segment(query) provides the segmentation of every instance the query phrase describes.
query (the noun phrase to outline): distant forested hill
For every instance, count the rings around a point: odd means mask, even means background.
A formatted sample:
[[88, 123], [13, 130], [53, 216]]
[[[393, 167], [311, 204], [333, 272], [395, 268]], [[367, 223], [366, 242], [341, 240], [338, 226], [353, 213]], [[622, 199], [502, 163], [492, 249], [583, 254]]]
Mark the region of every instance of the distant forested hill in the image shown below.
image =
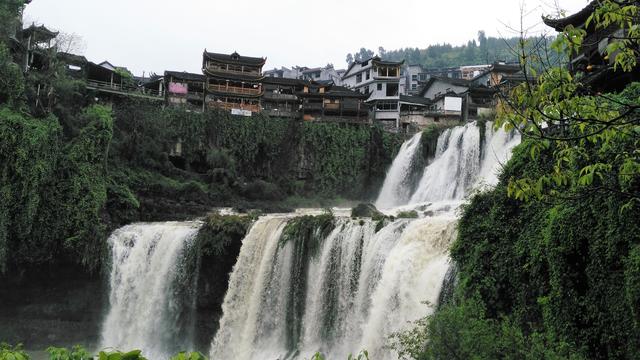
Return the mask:
[[[447, 43], [443, 44], [430, 45], [426, 48], [406, 48], [394, 50], [389, 50], [379, 47], [377, 52], [362, 47], [358, 52], [348, 54], [346, 60], [349, 64], [355, 60], [364, 60], [376, 54], [385, 60], [400, 61], [404, 60], [409, 64], [419, 64], [429, 68], [455, 67], [468, 65], [489, 64], [498, 61], [516, 62], [519, 56], [514, 52], [518, 47], [519, 37], [506, 38], [486, 37], [484, 30], [478, 32], [478, 39], [468, 41], [466, 45], [456, 46]], [[541, 39], [543, 44], [549, 44], [551, 39], [545, 39], [531, 38], [528, 42], [538, 44]]]

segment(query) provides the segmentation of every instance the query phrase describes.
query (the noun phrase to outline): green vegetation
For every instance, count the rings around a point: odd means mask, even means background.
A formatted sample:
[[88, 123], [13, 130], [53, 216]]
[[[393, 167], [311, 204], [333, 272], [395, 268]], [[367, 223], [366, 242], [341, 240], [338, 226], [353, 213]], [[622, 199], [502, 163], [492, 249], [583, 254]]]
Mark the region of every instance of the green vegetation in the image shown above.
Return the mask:
[[422, 131], [421, 142], [421, 146], [423, 158], [426, 161], [430, 161], [436, 155], [438, 139], [441, 134], [445, 128], [437, 125], [430, 125]]
[[72, 349], [51, 347], [47, 348], [46, 350], [49, 355], [49, 360], [89, 360], [94, 358], [87, 350], [80, 346], [77, 345], [72, 347]]
[[373, 204], [368, 203], [366, 204], [359, 204], [351, 210], [351, 218], [364, 217], [369, 217], [375, 220], [383, 218], [384, 214], [379, 211]]
[[29, 360], [29, 355], [25, 352], [20, 344], [14, 347], [8, 344], [4, 343], [0, 343], [0, 360]]
[[[499, 122], [509, 128], [521, 130], [524, 140], [505, 167], [496, 189], [475, 195], [464, 208], [451, 254], [457, 265], [458, 275], [453, 298], [432, 315], [416, 323], [414, 328], [395, 337], [396, 347], [403, 357], [419, 359], [466, 358], [489, 359], [637, 359], [640, 352], [640, 323], [638, 315], [640, 300], [640, 226], [636, 220], [640, 217], [639, 114], [640, 84], [632, 83], [619, 93], [593, 94], [585, 90], [584, 75], [574, 76], [562, 68], [550, 68], [541, 73], [536, 83], [519, 86], [507, 100], [508, 110], [500, 115]], [[615, 26], [629, 30], [629, 39], [607, 49], [610, 55], [631, 53], [637, 59], [637, 24], [629, 22], [639, 11], [631, 2], [603, 1], [590, 21], [598, 27]], [[569, 27], [553, 46], [571, 52], [578, 48], [585, 34], [583, 30]], [[616, 66], [622, 70], [629, 69], [630, 56], [615, 57]], [[523, 61], [533, 61], [535, 57], [523, 56]], [[543, 130], [544, 123], [557, 125]]]
[[[519, 37], [506, 38], [487, 37], [484, 31], [478, 31], [478, 38], [468, 41], [466, 45], [456, 46], [447, 43], [443, 44], [430, 45], [425, 48], [406, 48], [394, 50], [389, 50], [379, 47], [377, 53], [383, 60], [398, 61], [404, 61], [409, 64], [419, 64], [429, 69], [466, 66], [465, 65], [488, 64], [498, 61], [518, 62], [519, 55], [513, 50], [518, 48], [520, 41]], [[346, 60], [349, 64], [355, 60], [365, 60], [376, 54], [373, 50], [363, 48], [352, 54], [348, 54]], [[531, 42], [547, 44], [544, 38], [534, 38]]]
[[397, 218], [402, 219], [402, 218], [407, 219], [413, 219], [418, 218], [418, 214], [417, 211], [413, 210], [409, 211], [402, 211], [397, 214]]
[[[268, 212], [288, 212], [295, 206], [328, 206], [337, 200], [372, 197], [377, 192], [386, 171], [402, 142], [402, 137], [386, 133], [377, 127], [302, 122], [288, 119], [275, 119], [259, 115], [249, 118], [233, 116], [224, 112], [193, 113], [178, 109], [163, 109], [155, 103], [113, 97], [100, 100], [109, 102], [108, 106], [96, 105], [94, 94], [87, 92], [83, 82], [67, 75], [65, 66], [52, 55], [48, 67], [23, 74], [1, 37], [0, 42], [0, 190], [3, 200], [0, 204], [0, 274], [8, 274], [22, 268], [32, 269], [41, 265], [77, 266], [92, 271], [100, 270], [106, 236], [116, 227], [136, 221], [182, 220], [204, 215], [214, 206], [230, 206], [240, 210], [258, 209]], [[17, 19], [23, 2], [11, 1], [0, 4], [0, 19]], [[214, 251], [227, 245], [224, 239], [216, 238], [205, 247]], [[228, 231], [240, 233], [235, 226]]]
[[225, 250], [232, 242], [242, 240], [248, 229], [252, 220], [250, 217], [234, 215], [223, 216], [218, 214], [209, 214], [206, 218], [203, 226], [198, 233], [197, 241], [199, 248], [199, 254], [204, 255], [225, 256]]

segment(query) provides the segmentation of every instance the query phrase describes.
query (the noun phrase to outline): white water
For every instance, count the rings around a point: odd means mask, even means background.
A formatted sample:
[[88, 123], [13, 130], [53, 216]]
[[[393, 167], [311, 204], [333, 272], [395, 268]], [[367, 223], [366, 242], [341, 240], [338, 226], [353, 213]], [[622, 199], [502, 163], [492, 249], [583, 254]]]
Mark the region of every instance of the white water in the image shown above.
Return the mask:
[[[265, 216], [254, 225], [244, 241], [238, 261], [233, 272], [223, 307], [224, 314], [220, 324], [220, 329], [213, 342], [210, 357], [214, 359], [298, 359], [309, 358], [318, 350], [331, 359], [346, 359], [348, 355], [366, 349], [377, 359], [394, 358], [393, 353], [384, 347], [390, 335], [431, 311], [423, 302], [428, 301], [434, 304], [437, 300], [444, 275], [448, 268], [447, 248], [454, 235], [454, 218], [449, 216], [416, 220], [397, 220], [375, 233], [376, 223], [370, 220], [359, 221], [346, 218], [338, 218], [336, 228], [323, 240], [316, 254], [305, 257], [297, 250], [292, 240], [281, 245], [281, 235], [289, 216]], [[296, 267], [300, 262], [305, 263], [303, 277], [292, 278]]]
[[[485, 185], [495, 185], [498, 180], [498, 173], [509, 158], [512, 150], [520, 141], [520, 137], [512, 133], [508, 133], [501, 129], [493, 130], [493, 123], [489, 122], [485, 124], [485, 141], [481, 145], [480, 132], [476, 123], [469, 123], [465, 125], [447, 129], [439, 136], [435, 156], [429, 165], [425, 168], [417, 188], [409, 197], [403, 196], [397, 202], [388, 201], [389, 193], [405, 194], [412, 191], [404, 182], [408, 177], [406, 171], [395, 171], [393, 164], [384, 183], [394, 184], [400, 188], [393, 190], [386, 189], [379, 195], [376, 205], [381, 208], [388, 209], [402, 205], [411, 205], [429, 202], [452, 201], [460, 201], [469, 194], [471, 190]], [[417, 149], [409, 146], [412, 139], [403, 145], [404, 152], [400, 152], [394, 164], [401, 159], [410, 159], [415, 158]]]
[[184, 347], [189, 348], [188, 324], [185, 328], [183, 310], [190, 305], [184, 303], [195, 301], [195, 294], [191, 293], [191, 299], [183, 299], [178, 296], [180, 287], [190, 285], [182, 261], [201, 224], [192, 222], [169, 222], [164, 223], [129, 225], [115, 231], [108, 240], [112, 248], [112, 267], [110, 277], [110, 310], [103, 325], [101, 348], [114, 348], [122, 350], [141, 349], [146, 357], [153, 359], [168, 359], [171, 355]]
[[[486, 130], [486, 140], [481, 147], [479, 129], [474, 124], [448, 129], [439, 138], [435, 157], [424, 170], [417, 189], [410, 179], [419, 150], [420, 134], [403, 145], [389, 172], [377, 204], [390, 214], [413, 209], [418, 209], [422, 218], [398, 220], [388, 223], [376, 232], [377, 223], [369, 219], [353, 220], [346, 214], [338, 214], [333, 231], [323, 237], [316, 233], [317, 249], [311, 252], [303, 242], [295, 239], [283, 240], [283, 230], [292, 219], [304, 215], [319, 215], [319, 211], [303, 210], [290, 214], [264, 216], [254, 224], [245, 238], [231, 276], [223, 307], [223, 316], [210, 350], [210, 359], [306, 359], [319, 350], [329, 359], [343, 359], [364, 349], [368, 350], [371, 359], [393, 359], [398, 356], [386, 346], [391, 334], [411, 326], [410, 322], [423, 317], [434, 310], [449, 265], [448, 248], [455, 235], [455, 210], [472, 189], [497, 183], [497, 174], [520, 139], [501, 130], [493, 131], [490, 122]], [[144, 355], [153, 360], [165, 359], [179, 350], [190, 349], [189, 316], [184, 310], [192, 308], [196, 297], [194, 280], [184, 259], [201, 224], [197, 223], [132, 224], [114, 232], [109, 240], [112, 247], [110, 310], [103, 326], [102, 346], [123, 349], [142, 349]]]
[[377, 208], [392, 208], [407, 203], [411, 196], [411, 192], [410, 175], [418, 156], [418, 151], [420, 147], [422, 132], [419, 132], [402, 145], [388, 172], [379, 196], [375, 204]]

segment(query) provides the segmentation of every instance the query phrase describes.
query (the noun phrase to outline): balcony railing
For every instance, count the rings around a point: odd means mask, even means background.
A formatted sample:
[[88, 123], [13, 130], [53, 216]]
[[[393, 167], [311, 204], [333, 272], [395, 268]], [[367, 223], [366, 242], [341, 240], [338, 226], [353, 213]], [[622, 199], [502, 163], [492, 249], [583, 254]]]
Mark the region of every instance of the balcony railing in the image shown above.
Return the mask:
[[231, 103], [217, 102], [213, 101], [208, 103], [208, 106], [212, 108], [216, 108], [224, 110], [229, 110], [235, 109], [248, 110], [254, 112], [260, 112], [260, 105], [246, 104]]
[[262, 92], [262, 89], [246, 88], [232, 86], [220, 85], [211, 85], [211, 83], [208, 87], [210, 91], [239, 94], [250, 95], [260, 95]]
[[117, 84], [119, 83], [114, 83], [91, 80], [87, 80], [86, 87], [89, 89], [106, 92], [114, 93], [118, 93], [126, 95], [141, 97], [154, 98], [163, 99], [163, 93], [157, 90], [139, 87]]
[[265, 92], [264, 97], [265, 99], [274, 100], [291, 100], [293, 101], [298, 100], [298, 96], [291, 94], [281, 94], [270, 92], [266, 91], [268, 92]]
[[207, 69], [209, 72], [228, 73], [249, 76], [255, 76], [257, 77], [262, 76], [260, 72], [254, 71], [245, 71], [231, 70], [214, 67], [209, 66]]

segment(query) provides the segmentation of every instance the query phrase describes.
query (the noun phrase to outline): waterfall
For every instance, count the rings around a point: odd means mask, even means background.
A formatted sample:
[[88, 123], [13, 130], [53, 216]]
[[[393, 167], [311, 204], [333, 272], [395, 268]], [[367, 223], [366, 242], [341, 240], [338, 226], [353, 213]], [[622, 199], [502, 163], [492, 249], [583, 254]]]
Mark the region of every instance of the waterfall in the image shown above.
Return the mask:
[[[238, 261], [232, 273], [224, 303], [220, 329], [213, 341], [210, 359], [298, 359], [309, 358], [318, 350], [331, 359], [345, 359], [350, 354], [366, 348], [377, 359], [393, 358], [393, 352], [385, 347], [391, 334], [405, 328], [409, 323], [424, 316], [431, 310], [423, 302], [436, 303], [448, 264], [447, 248], [454, 235], [455, 217], [445, 216], [412, 220], [396, 220], [376, 232], [377, 222], [369, 219], [360, 221], [344, 217], [335, 219], [335, 229], [321, 241], [316, 253], [297, 251], [295, 241], [282, 242], [283, 231], [293, 216], [264, 216], [257, 221], [244, 240]], [[302, 263], [302, 273], [295, 272]]]
[[512, 133], [508, 133], [501, 129], [496, 131], [493, 130], [493, 123], [487, 122], [484, 126], [485, 139], [481, 144], [480, 130], [475, 122], [445, 130], [438, 138], [436, 157], [425, 169], [420, 184], [409, 200], [409, 204], [450, 200], [462, 200], [472, 189], [484, 184], [495, 185], [500, 168], [508, 159], [514, 146], [520, 142], [519, 137]]
[[[474, 123], [443, 130], [437, 141], [435, 156], [428, 166], [424, 166], [420, 151], [421, 137], [419, 133], [404, 144], [389, 171], [376, 204], [391, 215], [403, 210], [418, 210], [419, 219], [354, 219], [344, 215], [333, 217], [331, 227], [291, 231], [305, 211], [263, 216], [254, 223], [245, 237], [232, 273], [222, 307], [223, 314], [210, 348], [210, 359], [306, 359], [319, 350], [328, 359], [343, 359], [366, 348], [372, 359], [394, 359], [398, 355], [388, 347], [390, 336], [411, 326], [411, 322], [428, 315], [442, 301], [450, 299], [455, 277], [448, 254], [449, 247], [454, 238], [457, 219], [454, 211], [472, 189], [485, 185], [495, 185], [500, 167], [509, 157], [519, 137], [501, 130], [494, 131], [491, 122], [482, 130]], [[168, 358], [180, 350], [191, 349], [199, 260], [193, 253], [194, 241], [201, 224], [197, 222], [169, 222], [152, 224], [133, 224], [116, 230], [109, 239], [112, 250], [110, 309], [103, 325], [101, 346], [123, 349], [141, 349], [148, 358], [155, 360]]]
[[417, 164], [421, 163], [419, 151], [421, 142], [422, 132], [419, 132], [402, 145], [388, 172], [376, 203], [376, 207], [386, 209], [407, 203], [410, 198], [413, 188], [412, 173]]
[[110, 237], [108, 241], [111, 246], [112, 258], [110, 278], [110, 309], [103, 325], [101, 347], [125, 350], [140, 349], [150, 359], [168, 359], [170, 355], [180, 350], [190, 348], [193, 328], [193, 311], [195, 304], [195, 262], [188, 261], [188, 251], [200, 227], [200, 223], [192, 222], [169, 222], [152, 224], [135, 224], [126, 226], [115, 231]]

